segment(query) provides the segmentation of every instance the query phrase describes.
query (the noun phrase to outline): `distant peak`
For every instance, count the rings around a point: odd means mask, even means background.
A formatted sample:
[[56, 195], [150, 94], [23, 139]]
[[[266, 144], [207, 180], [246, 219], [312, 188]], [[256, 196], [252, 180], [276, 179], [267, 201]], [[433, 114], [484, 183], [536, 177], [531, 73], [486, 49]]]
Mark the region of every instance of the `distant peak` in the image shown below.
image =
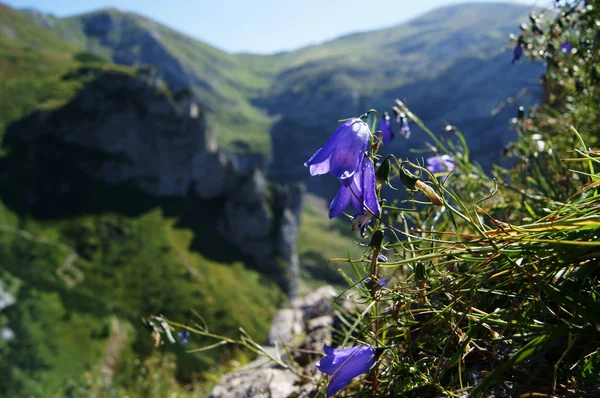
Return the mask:
[[98, 10], [92, 11], [85, 14], [119, 14], [123, 13], [123, 12], [116, 8], [104, 8]]

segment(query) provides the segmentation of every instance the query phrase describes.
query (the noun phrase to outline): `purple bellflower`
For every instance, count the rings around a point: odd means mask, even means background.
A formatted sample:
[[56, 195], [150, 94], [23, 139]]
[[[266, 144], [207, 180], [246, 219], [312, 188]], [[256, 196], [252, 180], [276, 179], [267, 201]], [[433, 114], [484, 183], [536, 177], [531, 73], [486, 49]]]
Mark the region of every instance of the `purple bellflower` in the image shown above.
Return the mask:
[[358, 214], [354, 217], [353, 228], [360, 228], [362, 236], [373, 216], [379, 216], [381, 213], [381, 209], [376, 192], [376, 181], [373, 163], [367, 156], [364, 155], [358, 169], [351, 178], [345, 179], [340, 179], [341, 185], [337, 194], [330, 205], [329, 218], [339, 216], [350, 203]]
[[332, 377], [327, 388], [327, 396], [331, 397], [344, 388], [354, 378], [368, 371], [375, 363], [382, 351], [366, 345], [362, 345], [350, 348], [337, 350], [325, 345], [324, 350], [326, 356], [318, 361], [316, 365], [320, 371]]
[[405, 116], [403, 116], [401, 122], [401, 128], [400, 130], [405, 139], [407, 139], [410, 137], [411, 133], [410, 126], [409, 128], [408, 122], [408, 118]]
[[401, 124], [400, 130], [400, 134], [406, 139], [410, 138], [411, 132], [408, 122], [408, 118], [405, 113], [401, 111], [397, 108], [394, 108], [394, 109], [396, 116], [396, 122]]
[[566, 54], [567, 54], [571, 53], [572, 47], [572, 46], [569, 42], [565, 42], [560, 45], [560, 49], [561, 53]]
[[187, 330], [181, 330], [178, 334], [178, 336], [180, 340], [180, 344], [184, 345], [188, 343], [189, 333]]
[[438, 173], [442, 172], [451, 171], [455, 169], [455, 165], [453, 159], [448, 155], [437, 156], [431, 157], [426, 159], [427, 165], [428, 163], [427, 169], [432, 173]]
[[[390, 278], [385, 277], [381, 277], [377, 283], [377, 284], [382, 287], [386, 287], [388, 283], [389, 279]], [[385, 262], [387, 262], [386, 260]]]
[[[364, 279], [364, 283], [359, 283], [357, 286], [370, 290], [374, 287], [373, 280], [371, 277], [368, 277]], [[389, 278], [387, 277], [381, 277], [383, 278], [379, 278], [379, 280], [375, 283], [381, 287], [387, 287], [388, 281], [389, 283]]]
[[391, 124], [390, 116], [385, 112], [379, 127], [383, 134], [382, 141], [384, 145], [388, 144], [392, 141], [394, 137], [394, 133], [392, 129]]
[[347, 179], [353, 176], [359, 167], [370, 139], [371, 132], [367, 124], [360, 119], [354, 118], [343, 123], [333, 134], [324, 146], [317, 151], [304, 165], [310, 167], [310, 173], [312, 176], [324, 174], [329, 172], [339, 179]]
[[519, 61], [523, 54], [523, 44], [520, 42], [518, 42], [513, 51], [513, 58], [511, 62], [514, 64], [518, 61]]
[[[381, 254], [380, 254], [377, 256], [378, 262], [383, 263], [387, 263], [388, 261], [387, 257], [385, 255]], [[372, 260], [372, 255], [371, 253], [368, 257], [369, 260]]]

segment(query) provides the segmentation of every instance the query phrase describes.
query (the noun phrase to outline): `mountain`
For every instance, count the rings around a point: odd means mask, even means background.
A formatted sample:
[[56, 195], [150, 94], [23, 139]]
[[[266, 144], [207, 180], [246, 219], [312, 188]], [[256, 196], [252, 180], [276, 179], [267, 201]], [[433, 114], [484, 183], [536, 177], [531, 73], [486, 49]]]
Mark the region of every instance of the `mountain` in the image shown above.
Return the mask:
[[[277, 305], [296, 290], [299, 260], [309, 283], [321, 278], [336, 281], [338, 264], [328, 268], [325, 259], [356, 249], [344, 223], [326, 220], [324, 198], [305, 194], [298, 182], [308, 182], [309, 190], [329, 199], [330, 190], [321, 179], [308, 179], [303, 163], [331, 134], [340, 118], [360, 115], [369, 108], [387, 109], [399, 96], [435, 130], [450, 122], [462, 127], [476, 159], [488, 166], [511, 136], [506, 124], [519, 104], [533, 103], [542, 95], [537, 79], [543, 69], [540, 64], [511, 65], [505, 37], [528, 12], [526, 6], [499, 4], [464, 4], [440, 9], [399, 26], [379, 31], [359, 33], [300, 50], [266, 56], [227, 53], [136, 14], [109, 9], [61, 19], [31, 10], [17, 11], [0, 4], [0, 279], [0, 293], [17, 299], [0, 313], [0, 328], [9, 327], [16, 337], [0, 342], [0, 373], [7, 375], [0, 396], [61, 396], [84, 383], [84, 394], [104, 394], [106, 385], [118, 386], [120, 395], [166, 396], [166, 392], [141, 390], [150, 386], [136, 374], [162, 374], [165, 380], [190, 382], [201, 371], [200, 381], [213, 380], [225, 361], [212, 354], [185, 355], [181, 346], [160, 349], [175, 354], [175, 364], [154, 361], [150, 337], [138, 318], [156, 313], [211, 326], [211, 331], [236, 336], [240, 326], [261, 340]], [[411, 156], [409, 150], [425, 148], [424, 134], [414, 127], [411, 140], [396, 139], [390, 148], [400, 156]], [[103, 381], [85, 383], [83, 369]], [[529, 90], [516, 101], [504, 101], [525, 87]], [[194, 347], [211, 344], [204, 340], [191, 343]], [[121, 376], [103, 377], [119, 368]], [[231, 286], [243, 286], [232, 294]]]
[[[130, 66], [150, 64], [156, 67], [161, 77], [174, 89], [190, 89], [206, 110], [209, 127], [226, 150], [243, 156], [244, 162], [268, 168], [270, 177], [279, 181], [302, 180], [302, 164], [341, 118], [361, 114], [368, 108], [388, 109], [394, 98], [401, 97], [431, 126], [443, 127], [444, 121], [459, 125], [468, 138], [483, 139], [480, 150], [474, 151], [474, 156], [489, 168], [491, 160], [499, 160], [500, 148], [515, 136], [506, 133], [507, 121], [519, 105], [533, 105], [542, 94], [537, 81], [544, 67], [539, 64], [521, 65], [517, 68], [510, 64], [510, 50], [506, 48], [508, 34], [526, 17], [531, 8], [522, 5], [501, 3], [467, 3], [440, 8], [401, 25], [377, 31], [352, 34], [325, 43], [275, 55], [229, 54], [138, 15], [109, 9], [63, 19], [48, 17], [44, 26], [75, 43], [116, 63]], [[490, 112], [506, 99], [515, 96], [524, 87], [528, 93], [491, 118]], [[416, 137], [400, 147], [423, 147]], [[495, 127], [484, 134], [477, 130], [483, 122]], [[473, 92], [485, 94], [477, 97], [469, 96]]]
[[[436, 10], [399, 26], [378, 31], [355, 34], [285, 55], [288, 66], [277, 74], [260, 105], [280, 116], [271, 129], [274, 157], [270, 171], [271, 178], [279, 181], [306, 180], [306, 171], [301, 166], [334, 130], [338, 119], [359, 115], [371, 108], [390, 111], [394, 98], [400, 98], [435, 131], [441, 131], [447, 123], [459, 126], [472, 147], [473, 157], [488, 170], [493, 162], [501, 161], [501, 148], [517, 136], [508, 130], [508, 120], [514, 116], [519, 105], [531, 105], [539, 100], [542, 91], [538, 82], [543, 70], [542, 64], [512, 65], [510, 51], [506, 47], [507, 37], [521, 19], [525, 18], [529, 9], [521, 5], [485, 3], [450, 6]], [[409, 150], [425, 149], [426, 136], [413, 126], [413, 136], [408, 140], [396, 139], [388, 150], [400, 157], [411, 156]], [[507, 99], [520, 95], [492, 117], [491, 112]], [[318, 181], [308, 181], [310, 190], [323, 190]]]

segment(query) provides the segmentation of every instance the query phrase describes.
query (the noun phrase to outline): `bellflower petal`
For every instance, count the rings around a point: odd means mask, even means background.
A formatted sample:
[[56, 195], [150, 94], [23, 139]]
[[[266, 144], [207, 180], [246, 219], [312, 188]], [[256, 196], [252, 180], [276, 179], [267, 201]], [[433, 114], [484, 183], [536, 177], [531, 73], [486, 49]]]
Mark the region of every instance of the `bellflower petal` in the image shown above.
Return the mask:
[[187, 330], [183, 330], [178, 333], [178, 336], [182, 345], [187, 344], [189, 340], [189, 333]]
[[391, 122], [389, 115], [386, 112], [380, 123], [379, 129], [380, 129], [383, 134], [382, 140], [383, 144], [387, 145], [391, 142], [394, 137], [394, 133], [392, 129]]
[[513, 64], [520, 60], [523, 54], [523, 45], [520, 41], [515, 47], [513, 51], [513, 57], [512, 62]]
[[358, 169], [350, 179], [340, 179], [341, 186], [336, 196], [331, 203], [329, 214], [330, 218], [336, 217], [342, 213], [350, 203], [358, 214], [354, 217], [352, 230], [359, 228], [363, 237], [367, 226], [373, 217], [381, 215], [381, 207], [379, 203], [376, 191], [376, 180], [373, 163], [367, 156], [363, 155], [362, 161]]
[[560, 45], [560, 51], [564, 54], [568, 54], [570, 53], [572, 49], [572, 45], [568, 42], [565, 42]]
[[330, 160], [329, 156], [327, 156], [327, 152], [324, 151], [325, 147], [318, 150], [305, 164], [305, 166], [311, 162], [309, 169], [311, 176], [325, 174], [329, 172], [330, 168], [329, 164]]
[[363, 189], [363, 200], [364, 206], [369, 210], [361, 209], [356, 209], [360, 212], [370, 211], [372, 213], [376, 216], [379, 216], [381, 212], [380, 204], [379, 203], [376, 192], [376, 181], [374, 169], [373, 162], [365, 156], [363, 163], [362, 179]]
[[[363, 207], [363, 171], [366, 164], [364, 160], [351, 178], [345, 179], [339, 179], [341, 186], [336, 196], [330, 204], [330, 208], [329, 217], [332, 218], [341, 214], [350, 203], [356, 211], [360, 211]], [[363, 159], [369, 160], [365, 155]]]
[[[373, 279], [370, 277], [366, 277], [363, 284], [358, 284], [359, 287], [363, 287], [366, 289], [371, 290], [374, 286]], [[389, 279], [388, 277], [381, 277], [376, 284], [382, 287], [386, 287], [388, 283]], [[384, 262], [387, 262], [387, 258], [386, 261]]]
[[344, 182], [348, 180], [341, 180], [341, 185], [339, 190], [337, 194], [334, 198], [330, 205], [329, 214], [329, 218], [333, 218], [340, 215], [346, 208], [350, 203], [351, 199], [354, 195], [348, 183]]
[[407, 117], [405, 117], [402, 119], [401, 126], [401, 134], [405, 137], [403, 138], [408, 139], [411, 135], [411, 131], [409, 126]]
[[311, 175], [319, 175], [329, 172], [338, 178], [345, 179], [350, 178], [357, 170], [369, 142], [370, 132], [368, 125], [360, 119], [354, 118], [343, 123], [333, 134], [324, 146], [317, 151], [304, 165], [309, 166]]
[[332, 377], [327, 388], [327, 396], [331, 397], [346, 386], [352, 379], [368, 371], [376, 361], [378, 357], [378, 352], [372, 347], [366, 345], [363, 345], [345, 349], [335, 350], [328, 346], [324, 346], [325, 357], [315, 364], [320, 371]]
[[[388, 261], [387, 257], [385, 255], [381, 254], [380, 254], [377, 256], [378, 262], [383, 263], [387, 263]], [[372, 255], [371, 253], [368, 257], [369, 260], [372, 260]]]
[[436, 156], [425, 159], [428, 165], [427, 168], [431, 173], [438, 173], [442, 172], [451, 171], [455, 169], [455, 165], [453, 159], [448, 155], [443, 155], [441, 156]]
[[355, 210], [362, 209], [363, 205], [364, 197], [364, 191], [363, 186], [364, 174], [363, 176], [365, 158], [368, 162], [368, 157], [364, 156], [362, 161], [357, 172], [353, 175], [352, 182], [349, 187], [352, 189], [353, 194], [351, 197], [351, 202], [350, 202]]

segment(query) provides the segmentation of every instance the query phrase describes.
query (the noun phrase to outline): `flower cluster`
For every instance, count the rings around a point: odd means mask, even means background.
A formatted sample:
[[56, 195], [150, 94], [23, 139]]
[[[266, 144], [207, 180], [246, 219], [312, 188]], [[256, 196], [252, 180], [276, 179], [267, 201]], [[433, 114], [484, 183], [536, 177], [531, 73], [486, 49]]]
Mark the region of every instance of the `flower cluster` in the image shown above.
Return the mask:
[[[379, 125], [380, 131], [374, 135], [365, 121], [367, 117], [349, 119], [339, 126], [329, 139], [305, 164], [309, 169], [312, 176], [330, 173], [338, 179], [340, 186], [329, 207], [329, 218], [341, 216], [350, 205], [355, 211], [351, 230], [358, 229], [362, 237], [366, 236], [367, 228], [373, 218], [379, 218], [382, 212], [380, 198], [381, 188], [388, 181], [391, 168], [389, 158], [396, 159], [391, 155], [385, 158], [376, 172], [374, 162], [380, 144], [388, 145], [396, 137], [390, 117], [386, 112]], [[331, 377], [327, 389], [327, 396], [332, 396], [347, 386], [352, 379], [370, 370], [378, 360], [383, 348], [375, 348], [365, 344], [343, 349], [334, 349], [328, 346], [323, 347], [326, 355], [316, 365], [319, 370]], [[377, 276], [377, 264], [387, 263], [388, 259], [380, 253], [384, 235], [377, 222], [370, 245], [372, 252], [368, 257], [371, 266], [370, 273], [357, 285], [371, 291], [371, 298], [379, 297], [388, 282], [388, 278]], [[419, 190], [425, 193], [434, 205], [443, 205], [443, 201], [430, 186], [420, 181], [420, 177], [406, 174], [405, 170], [397, 163], [405, 173], [399, 177], [411, 191]], [[449, 155], [427, 158], [428, 170], [433, 173], [451, 172], [455, 167], [453, 160]], [[404, 104], [397, 100], [398, 106], [393, 107], [396, 118], [396, 122], [400, 124], [399, 134], [407, 138], [411, 135]]]
[[[379, 128], [382, 134], [382, 144], [387, 145], [394, 139], [397, 134], [393, 130], [390, 116], [386, 111], [380, 123]], [[405, 114], [396, 107], [393, 108], [396, 117], [395, 118], [396, 123], [400, 124], [399, 136], [400, 135], [407, 139], [411, 136], [411, 131], [408, 123], [408, 119]]]
[[363, 236], [368, 225], [373, 217], [378, 217], [381, 213], [381, 208], [377, 197], [375, 176], [373, 162], [366, 153], [372, 136], [371, 132], [368, 126], [362, 119], [354, 118], [343, 123], [333, 134], [324, 146], [317, 151], [304, 165], [310, 167], [310, 174], [314, 176], [329, 172], [339, 179], [340, 185], [338, 193], [330, 204], [329, 217], [333, 218], [342, 214], [348, 205], [352, 205], [356, 213], [354, 219], [353, 228], [358, 228]]

